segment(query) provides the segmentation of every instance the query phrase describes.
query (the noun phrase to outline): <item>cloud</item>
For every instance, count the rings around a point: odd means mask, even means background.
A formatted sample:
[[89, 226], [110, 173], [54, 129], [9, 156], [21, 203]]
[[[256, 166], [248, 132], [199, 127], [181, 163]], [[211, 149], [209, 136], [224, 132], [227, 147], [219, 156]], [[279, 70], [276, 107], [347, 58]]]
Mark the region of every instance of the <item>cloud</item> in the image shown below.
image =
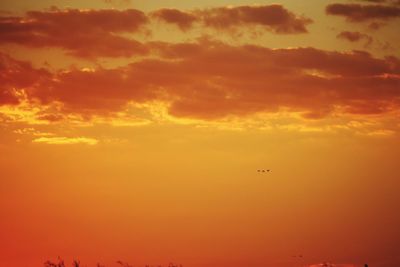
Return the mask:
[[103, 0], [103, 2], [107, 4], [120, 5], [129, 5], [131, 4], [131, 0]]
[[35, 139], [31, 142], [36, 143], [41, 143], [53, 145], [70, 145], [77, 144], [96, 145], [99, 141], [96, 139], [84, 137], [40, 137]]
[[4, 88], [0, 88], [0, 104], [18, 104], [19, 102], [17, 97], [13, 91], [12, 90], [8, 90]]
[[184, 30], [189, 29], [196, 21], [204, 27], [212, 28], [220, 30], [230, 30], [234, 28], [246, 26], [260, 26], [275, 33], [282, 34], [307, 33], [307, 24], [313, 23], [311, 19], [296, 15], [286, 9], [282, 5], [274, 4], [272, 5], [246, 6], [226, 7], [220, 7], [191, 11], [187, 12], [174, 9], [161, 9], [153, 13], [154, 16], [168, 23], [175, 24]]
[[358, 32], [345, 31], [341, 31], [337, 36], [337, 38], [345, 40], [352, 42], [358, 42], [364, 40], [365, 42], [365, 46], [367, 47], [373, 42], [373, 38], [370, 36], [369, 35]]
[[359, 0], [357, 1], [369, 2], [374, 3], [387, 4], [396, 5], [400, 5], [400, 1], [398, 0]]
[[[6, 14], [0, 15], [0, 44], [17, 44], [29, 47], [37, 48], [56, 47], [65, 50], [68, 54], [78, 57], [89, 59], [100, 57], [130, 57], [136, 55], [146, 55], [150, 52], [147, 46], [137, 40], [133, 39], [126, 34], [141, 33], [148, 32], [148, 25], [151, 19], [156, 19], [164, 23], [176, 24], [181, 30], [189, 30], [196, 21], [203, 27], [229, 31], [233, 28], [247, 26], [260, 26], [272, 32], [283, 34], [303, 33], [307, 32], [306, 26], [312, 22], [310, 19], [296, 15], [280, 5], [266, 5], [264, 6], [251, 6], [223, 7], [191, 11], [187, 12], [176, 9], [162, 9], [146, 14], [140, 10], [132, 9], [121, 10], [111, 9], [94, 10], [68, 9], [60, 9], [53, 7], [44, 11], [29, 11], [23, 16], [13, 16]], [[3, 95], [2, 100], [10, 97]]]
[[[142, 59], [127, 65], [111, 69], [97, 68], [91, 71], [73, 68], [52, 73], [26, 68], [27, 73], [38, 71], [37, 78], [22, 89], [28, 101], [45, 105], [60, 103], [57, 112], [68, 114], [80, 114], [85, 117], [95, 116], [110, 116], [122, 110], [130, 103], [143, 104], [155, 101], [165, 103], [168, 113], [176, 117], [197, 118], [211, 120], [228, 116], [243, 116], [260, 112], [277, 112], [282, 109], [300, 112], [307, 118], [319, 119], [333, 113], [362, 114], [380, 114], [400, 110], [400, 60], [392, 56], [384, 59], [376, 58], [366, 52], [356, 51], [346, 53], [309, 48], [273, 49], [254, 45], [234, 46], [219, 42], [204, 39], [194, 43], [146, 43], [148, 47], [158, 53], [159, 58]], [[15, 67], [3, 71], [2, 78], [13, 74], [13, 69], [21, 70], [26, 63], [8, 59]], [[17, 88], [19, 82], [16, 78], [9, 86]], [[55, 113], [56, 118], [61, 114]]]
[[358, 0], [361, 1], [370, 2], [379, 3], [383, 3], [387, 1], [385, 0]]
[[392, 136], [396, 134], [396, 132], [392, 130], [382, 129], [380, 130], [371, 131], [365, 134], [368, 136], [381, 137], [387, 137]]
[[306, 33], [307, 31], [306, 26], [312, 22], [312, 20], [308, 18], [297, 16], [280, 5], [274, 4], [275, 5], [255, 6], [246, 6], [213, 8], [201, 11], [198, 11], [205, 25], [211, 27], [221, 29], [245, 25], [252, 26], [257, 25], [265, 27], [276, 33], [288, 34], [291, 33]]
[[36, 83], [41, 79], [47, 79], [50, 77], [50, 73], [43, 69], [34, 69], [29, 62], [20, 61], [13, 59], [9, 56], [0, 52], [0, 105], [16, 105], [20, 103], [21, 94], [21, 90], [25, 88], [33, 88]]
[[147, 50], [140, 42], [120, 36], [121, 33], [132, 33], [139, 32], [148, 21], [147, 17], [143, 12], [133, 9], [129, 9], [121, 11], [112, 9], [104, 10], [89, 10], [69, 9], [61, 10], [53, 7], [50, 11], [28, 11], [24, 17], [18, 17], [4, 16], [0, 17], [0, 33], [2, 37], [0, 43], [13, 43], [33, 47], [58, 47], [66, 50], [69, 54], [80, 57], [91, 58], [100, 56], [107, 57], [130, 56], [137, 54], [146, 54]]
[[326, 7], [326, 13], [330, 15], [342, 16], [346, 18], [347, 21], [354, 22], [363, 22], [372, 21], [377, 19], [380, 20], [387, 20], [400, 17], [400, 7], [393, 6], [379, 5], [370, 5], [350, 4], [346, 4], [334, 3], [336, 4], [331, 4]]
[[358, 0], [356, 1], [363, 2], [378, 3], [385, 3], [388, 1], [384, 0]]
[[26, 135], [40, 136], [43, 137], [48, 136], [52, 136], [55, 134], [48, 132], [43, 132], [30, 127], [31, 128], [22, 128], [14, 130], [13, 132], [17, 134]]
[[171, 9], [163, 8], [165, 9], [160, 9], [152, 13], [151, 12], [151, 16], [160, 20], [167, 23], [175, 24], [182, 30], [187, 30], [192, 27], [193, 23], [199, 19], [198, 17], [191, 13], [178, 10], [179, 9]]

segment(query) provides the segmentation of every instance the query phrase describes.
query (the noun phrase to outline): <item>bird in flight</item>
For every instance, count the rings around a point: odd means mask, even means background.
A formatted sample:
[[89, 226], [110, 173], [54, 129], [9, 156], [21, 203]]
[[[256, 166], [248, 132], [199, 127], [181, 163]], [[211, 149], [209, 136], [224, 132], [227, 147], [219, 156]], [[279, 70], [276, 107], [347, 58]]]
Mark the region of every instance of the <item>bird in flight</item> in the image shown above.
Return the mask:
[[258, 169], [257, 172], [261, 172], [265, 173], [266, 172], [270, 172], [270, 171], [268, 168], [267, 170], [263, 169]]

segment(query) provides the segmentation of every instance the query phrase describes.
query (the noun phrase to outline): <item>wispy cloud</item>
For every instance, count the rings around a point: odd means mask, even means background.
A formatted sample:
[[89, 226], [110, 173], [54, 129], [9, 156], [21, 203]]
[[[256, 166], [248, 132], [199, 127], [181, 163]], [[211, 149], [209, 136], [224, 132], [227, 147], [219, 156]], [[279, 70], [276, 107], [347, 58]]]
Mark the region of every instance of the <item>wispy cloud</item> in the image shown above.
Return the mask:
[[367, 47], [373, 42], [373, 38], [370, 36], [366, 34], [361, 33], [356, 31], [341, 31], [337, 36], [337, 38], [345, 40], [352, 42], [358, 42], [362, 40], [366, 41], [365, 42], [365, 47]]
[[97, 139], [84, 137], [41, 137], [33, 140], [32, 142], [37, 143], [41, 143], [53, 145], [67, 145], [78, 144], [95, 145], [99, 142]]

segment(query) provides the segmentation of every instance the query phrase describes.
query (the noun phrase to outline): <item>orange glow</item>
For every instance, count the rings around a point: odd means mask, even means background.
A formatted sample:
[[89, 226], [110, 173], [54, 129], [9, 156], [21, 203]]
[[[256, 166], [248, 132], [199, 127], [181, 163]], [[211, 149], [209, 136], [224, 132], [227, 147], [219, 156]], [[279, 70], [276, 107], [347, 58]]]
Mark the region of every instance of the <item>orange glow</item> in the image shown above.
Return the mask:
[[255, 267], [314, 267], [318, 266], [359, 267], [368, 266], [387, 267], [400, 266], [398, 251], [400, 243], [399, 187], [400, 129], [400, 3], [394, 0], [280, 1], [153, 1], [106, 0], [58, 1], [56, 6], [48, 0], [32, 1], [2, 1], [0, 10], [0, 267], [26, 267], [43, 266], [46, 261], [57, 262], [60, 256], [69, 267], [76, 258], [85, 266], [114, 266]]

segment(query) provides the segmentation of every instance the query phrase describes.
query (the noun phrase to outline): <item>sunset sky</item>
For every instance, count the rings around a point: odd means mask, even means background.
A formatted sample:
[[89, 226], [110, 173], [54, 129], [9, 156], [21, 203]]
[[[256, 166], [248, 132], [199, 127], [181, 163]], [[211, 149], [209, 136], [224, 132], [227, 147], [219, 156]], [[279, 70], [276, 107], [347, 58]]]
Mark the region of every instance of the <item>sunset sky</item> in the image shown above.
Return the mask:
[[166, 265], [172, 262], [187, 267], [315, 267], [326, 261], [337, 267], [361, 267], [366, 263], [375, 267], [400, 267], [400, 169], [400, 1], [396, 0], [200, 0], [36, 0], [2, 0], [0, 4], [0, 267], [36, 267], [48, 260], [65, 259], [68, 266], [77, 258], [87, 267], [101, 263], [107, 266], [120, 266], [117, 261], [130, 263], [134, 267]]

